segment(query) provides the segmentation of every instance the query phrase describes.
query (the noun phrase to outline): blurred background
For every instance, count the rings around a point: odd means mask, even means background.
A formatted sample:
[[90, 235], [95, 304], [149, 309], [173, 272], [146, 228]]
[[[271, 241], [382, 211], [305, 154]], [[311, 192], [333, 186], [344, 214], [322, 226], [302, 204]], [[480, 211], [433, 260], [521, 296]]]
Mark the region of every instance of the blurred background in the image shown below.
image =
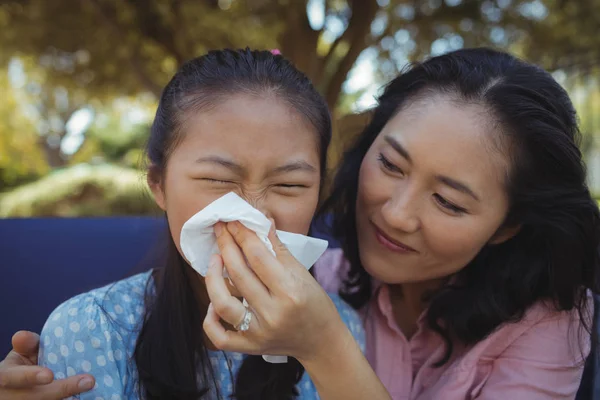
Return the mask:
[[600, 0], [167, 0], [0, 0], [0, 86], [4, 95], [0, 105], [0, 217], [156, 215], [156, 211], [145, 186], [143, 149], [161, 89], [184, 61], [216, 48], [237, 48], [278, 49], [310, 77], [330, 105], [335, 121], [331, 160], [334, 165], [346, 143], [363, 127], [380, 87], [412, 61], [464, 47], [487, 46], [508, 50], [549, 70], [570, 93], [579, 113], [583, 136], [582, 147], [589, 169], [591, 190], [600, 196], [600, 73]]

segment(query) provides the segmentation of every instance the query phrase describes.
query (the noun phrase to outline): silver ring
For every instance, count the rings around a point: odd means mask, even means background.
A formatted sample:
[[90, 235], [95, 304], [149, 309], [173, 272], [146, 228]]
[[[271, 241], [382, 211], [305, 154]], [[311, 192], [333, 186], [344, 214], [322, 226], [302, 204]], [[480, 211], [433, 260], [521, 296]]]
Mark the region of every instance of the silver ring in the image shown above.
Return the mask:
[[239, 331], [243, 332], [248, 330], [249, 329], [252, 318], [252, 312], [247, 308], [249, 307], [245, 307], [245, 311], [241, 321], [239, 324], [234, 327], [237, 331]]

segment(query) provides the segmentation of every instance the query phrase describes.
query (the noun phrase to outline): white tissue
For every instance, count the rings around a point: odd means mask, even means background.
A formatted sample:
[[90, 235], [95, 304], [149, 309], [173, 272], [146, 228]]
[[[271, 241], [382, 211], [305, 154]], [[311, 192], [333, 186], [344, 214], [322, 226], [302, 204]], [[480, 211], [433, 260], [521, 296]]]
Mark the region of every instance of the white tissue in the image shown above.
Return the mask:
[[[220, 221], [225, 222], [238, 221], [249, 229], [254, 231], [260, 239], [274, 256], [273, 246], [268, 239], [271, 223], [267, 217], [258, 210], [254, 208], [235, 193], [231, 192], [213, 202], [189, 219], [183, 226], [180, 237], [180, 245], [185, 257], [196, 271], [202, 276], [206, 276], [210, 259], [213, 254], [220, 254], [214, 233], [213, 225]], [[310, 269], [327, 248], [327, 241], [298, 234], [276, 230], [277, 236], [290, 252], [305, 268]], [[266, 361], [274, 363], [287, 363], [287, 356], [274, 356], [264, 355], [263, 357]]]

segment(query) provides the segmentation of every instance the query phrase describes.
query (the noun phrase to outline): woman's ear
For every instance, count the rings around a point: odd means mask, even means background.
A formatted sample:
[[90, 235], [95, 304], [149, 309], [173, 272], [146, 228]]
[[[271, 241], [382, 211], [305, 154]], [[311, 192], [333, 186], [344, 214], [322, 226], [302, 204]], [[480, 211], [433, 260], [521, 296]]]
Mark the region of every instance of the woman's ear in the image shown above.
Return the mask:
[[517, 235], [521, 229], [521, 224], [518, 225], [501, 227], [491, 239], [490, 238], [489, 244], [493, 245], [497, 245], [505, 242]]
[[154, 199], [157, 205], [164, 211], [166, 211], [166, 197], [164, 192], [164, 188], [163, 175], [158, 167], [153, 165], [148, 168], [147, 178], [147, 182], [150, 189], [153, 194]]

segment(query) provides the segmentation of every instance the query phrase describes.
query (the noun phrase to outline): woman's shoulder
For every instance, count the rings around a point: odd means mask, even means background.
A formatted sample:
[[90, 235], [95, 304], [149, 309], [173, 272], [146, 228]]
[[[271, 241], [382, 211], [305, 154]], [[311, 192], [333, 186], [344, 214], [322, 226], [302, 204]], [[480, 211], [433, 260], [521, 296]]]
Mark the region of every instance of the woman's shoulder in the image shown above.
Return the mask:
[[582, 315], [575, 309], [564, 311], [557, 310], [556, 306], [550, 301], [539, 301], [529, 307], [521, 319], [515, 322], [504, 323], [473, 349], [474, 353], [478, 353], [477, 348], [486, 356], [491, 358], [502, 357], [514, 357], [518, 359], [541, 359], [550, 364], [563, 364], [573, 366], [578, 365], [589, 354], [591, 338], [585, 327], [591, 327], [593, 316], [593, 298], [589, 294], [587, 307]]
[[317, 261], [313, 269], [314, 276], [321, 285], [327, 292], [334, 293], [338, 293], [342, 285], [342, 282], [349, 272], [350, 266], [349, 262], [345, 258], [343, 250], [338, 248], [333, 249], [328, 249]]

